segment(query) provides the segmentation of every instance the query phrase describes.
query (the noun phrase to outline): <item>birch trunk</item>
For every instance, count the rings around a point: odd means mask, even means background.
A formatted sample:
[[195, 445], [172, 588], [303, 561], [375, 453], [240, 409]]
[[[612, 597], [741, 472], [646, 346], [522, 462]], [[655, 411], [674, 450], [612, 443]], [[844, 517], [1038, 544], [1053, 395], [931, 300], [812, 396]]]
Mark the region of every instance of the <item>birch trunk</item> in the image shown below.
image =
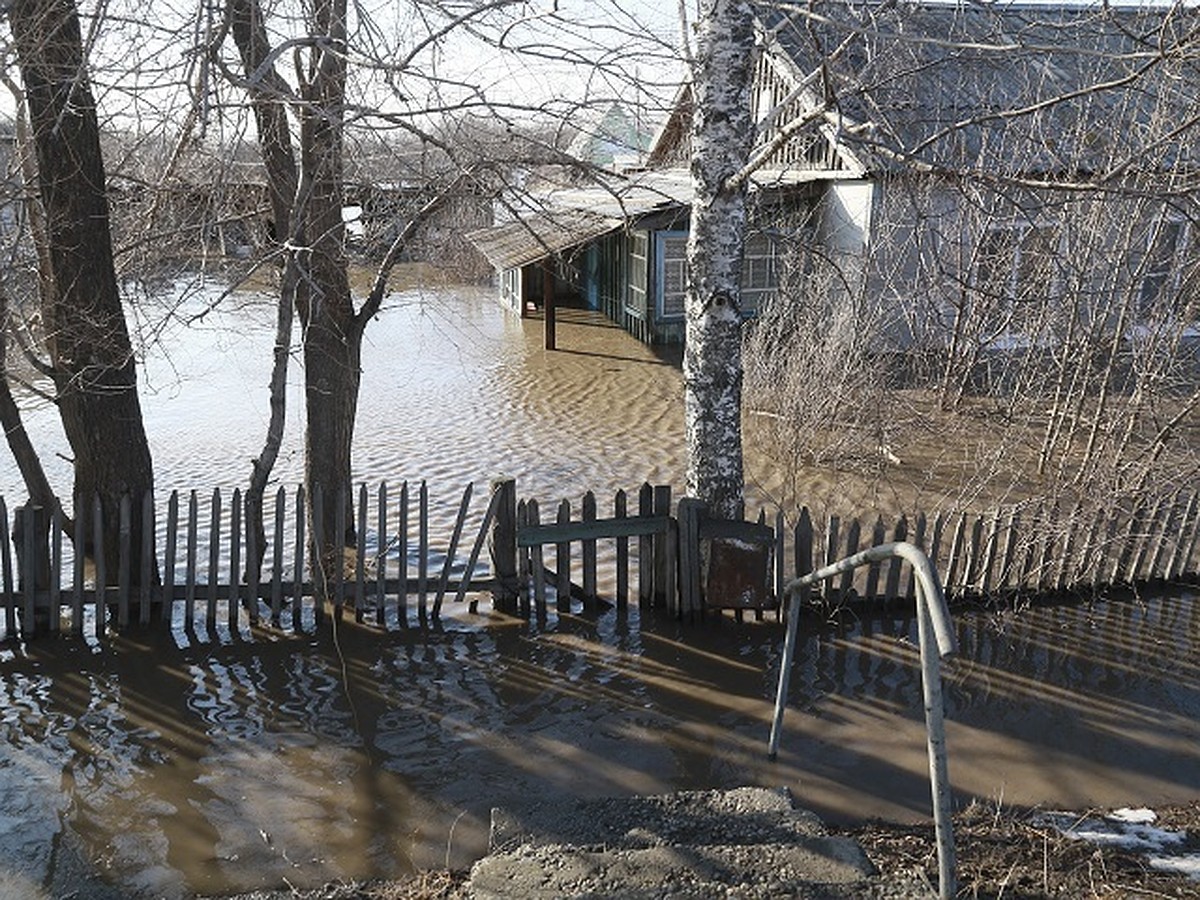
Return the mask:
[[744, 482], [741, 430], [742, 374], [740, 280], [747, 213], [745, 180], [731, 181], [748, 163], [754, 134], [750, 97], [754, 65], [755, 38], [752, 6], [737, 0], [706, 0], [701, 5], [693, 75], [694, 108], [691, 171], [694, 193], [687, 250], [686, 341], [684, 364], [686, 437], [688, 445], [687, 485], [689, 494], [706, 502], [714, 514], [732, 519], [742, 517]]

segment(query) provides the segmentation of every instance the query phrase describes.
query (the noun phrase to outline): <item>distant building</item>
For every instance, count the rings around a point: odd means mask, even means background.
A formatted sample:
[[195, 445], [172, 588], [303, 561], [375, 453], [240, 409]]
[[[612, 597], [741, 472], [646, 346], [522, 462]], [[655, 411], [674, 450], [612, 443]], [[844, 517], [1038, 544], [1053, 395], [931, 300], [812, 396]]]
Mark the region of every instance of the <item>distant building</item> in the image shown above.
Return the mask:
[[[893, 304], [878, 333], [879, 349], [942, 348], [964, 336], [978, 350], [1003, 350], [1041, 340], [1027, 329], [1028, 309], [1063, 295], [1069, 284], [1088, 295], [1086, 316], [1111, 316], [1117, 292], [1136, 297], [1140, 315], [1155, 309], [1195, 310], [1196, 277], [1183, 278], [1180, 268], [1196, 258], [1200, 162], [1198, 69], [1195, 57], [1164, 52], [1200, 25], [1196, 9], [1073, 5], [854, 3], [834, 1], [783, 7], [761, 6], [761, 45], [752, 97], [762, 164], [753, 176], [752, 215], [743, 280], [746, 315], [817, 265], [837, 272], [842, 299], [863, 292]], [[691, 99], [686, 86], [646, 155], [646, 172], [605, 179], [591, 188], [546, 193], [540, 210], [470, 236], [498, 271], [502, 299], [517, 310], [539, 302], [544, 272], [554, 271], [557, 292], [602, 311], [647, 342], [677, 342], [683, 338], [684, 250], [688, 226]], [[1082, 233], [1093, 239], [1087, 251], [1075, 252]]]

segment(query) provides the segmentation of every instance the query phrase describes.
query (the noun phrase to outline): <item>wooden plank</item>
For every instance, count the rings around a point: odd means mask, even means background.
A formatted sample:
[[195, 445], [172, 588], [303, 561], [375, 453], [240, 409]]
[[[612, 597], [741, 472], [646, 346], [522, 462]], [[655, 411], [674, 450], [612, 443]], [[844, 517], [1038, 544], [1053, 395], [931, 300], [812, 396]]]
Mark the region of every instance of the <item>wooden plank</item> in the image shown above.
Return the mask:
[[782, 608], [784, 588], [787, 582], [786, 564], [785, 529], [785, 517], [782, 509], [777, 509], [775, 519], [776, 542], [774, 551], [775, 565], [775, 582], [774, 595], [776, 602], [776, 615], [777, 621], [782, 619]]
[[172, 491], [168, 499], [166, 531], [166, 544], [164, 554], [163, 587], [163, 615], [166, 622], [173, 622], [175, 571], [179, 518], [179, 500], [177, 491]]
[[50, 532], [51, 550], [51, 579], [49, 587], [50, 595], [50, 611], [49, 626], [51, 634], [59, 632], [61, 623], [61, 585], [63, 556], [62, 551], [63, 513], [61, 504], [55, 499], [51, 513], [51, 528]]
[[1193, 561], [1198, 540], [1200, 540], [1200, 515], [1197, 515], [1194, 519], [1187, 542], [1187, 548], [1183, 555], [1181, 569], [1181, 575], [1185, 575], [1191, 577], [1197, 575], [1197, 569], [1196, 565]]
[[[1103, 564], [1101, 579], [1103, 584], [1110, 585], [1116, 582], [1120, 566], [1120, 558], [1123, 547], [1123, 542], [1118, 536], [1120, 529], [1118, 517], [1120, 513], [1118, 509], [1114, 507], [1110, 512], [1105, 533]], [[1127, 527], [1132, 527], [1131, 520], [1127, 523]]]
[[[838, 515], [834, 514], [829, 516], [827, 521], [824, 565], [832, 565], [838, 558], [840, 519]], [[831, 603], [835, 600], [834, 580], [831, 578], [824, 581], [822, 587], [822, 592], [824, 600]]]
[[943, 534], [945, 526], [945, 512], [939, 512], [935, 517], [931, 529], [930, 546], [927, 555], [936, 570], [943, 578], [943, 587], [949, 592], [949, 580], [944, 577], [947, 569], [939, 560]]
[[978, 595], [980, 578], [979, 570], [984, 550], [982, 545], [983, 539], [984, 520], [982, 516], [977, 516], [970, 530], [969, 540], [964, 557], [965, 562], [963, 583], [965, 590]]
[[1174, 536], [1172, 551], [1166, 567], [1166, 577], [1170, 580], [1178, 579], [1183, 571], [1183, 562], [1184, 550], [1187, 546], [1187, 538], [1190, 530], [1194, 525], [1198, 508], [1200, 504], [1197, 493], [1193, 491], [1186, 494], [1187, 498], [1184, 504], [1178, 530]]
[[[879, 586], [881, 574], [881, 562], [872, 562], [868, 567], [864, 599], [868, 602], [875, 602], [881, 599], [879, 593]], [[882, 518], [877, 516], [871, 535], [870, 542], [871, 547], [880, 546], [886, 542], [886, 530]]]
[[1155, 502], [1149, 515], [1141, 521], [1141, 524], [1126, 573], [1126, 582], [1134, 584], [1141, 580], [1151, 541], [1151, 535], [1158, 529], [1164, 503], [1164, 499], [1160, 496]]
[[92, 502], [92, 528], [96, 550], [94, 558], [95, 582], [95, 633], [98, 638], [105, 634], [107, 622], [107, 588], [106, 553], [102, 537], [104, 533], [104, 515], [100, 497], [95, 495]]
[[[142, 625], [148, 625], [151, 619], [152, 594], [156, 531], [155, 511], [152, 491], [146, 491], [142, 499], [142, 534], [141, 561], [139, 583], [139, 620]], [[56, 621], [58, 617], [58, 603], [51, 603], [52, 621]], [[57, 585], [57, 573], [53, 580]]]
[[677, 525], [676, 521], [671, 521], [669, 532], [664, 537], [664, 543], [665, 585], [664, 583], [665, 602], [666, 608], [676, 610], [678, 615], [679, 604], [678, 599], [677, 574], [678, 570], [677, 557], [678, 538]]
[[1077, 554], [1081, 538], [1079, 534], [1080, 529], [1079, 520], [1081, 516], [1081, 506], [1077, 501], [1067, 516], [1059, 563], [1056, 567], [1053, 589], [1058, 592], [1064, 591], [1076, 581], [1074, 570], [1078, 563]]
[[131, 499], [128, 494], [123, 494], [118, 505], [118, 627], [123, 630], [127, 629], [130, 623], [131, 564], [132, 546]]
[[1018, 507], [1014, 507], [1010, 513], [1004, 541], [1004, 549], [1002, 557], [1000, 573], [997, 578], [997, 587], [1001, 590], [1018, 587], [1017, 558], [1018, 538], [1021, 522], [1021, 515]]
[[996, 509], [991, 516], [991, 527], [989, 531], [982, 562], [980, 585], [980, 591], [985, 596], [991, 595], [992, 591], [995, 565], [1002, 531], [1002, 517], [1000, 509]]
[[406, 479], [401, 485], [398, 514], [397, 543], [399, 562], [399, 570], [398, 577], [400, 588], [397, 593], [397, 599], [398, 621], [401, 628], [407, 627], [408, 621], [408, 607], [407, 603], [408, 589], [408, 533], [409, 487]]
[[679, 502], [677, 511], [679, 527], [679, 559], [682, 576], [680, 581], [679, 590], [680, 599], [679, 604], [681, 613], [693, 614], [701, 604], [700, 595], [700, 578], [698, 558], [699, 552], [699, 524], [698, 519], [704, 506], [702, 502], [693, 498], [683, 497]]
[[[530, 548], [530, 563], [532, 570], [534, 589], [534, 604], [537, 615], [542, 616], [546, 614], [546, 595], [544, 554], [542, 544], [537, 544]], [[526, 512], [529, 523], [535, 527], [540, 524], [540, 514], [536, 499], [529, 499], [526, 505]]]
[[418, 613], [420, 624], [425, 625], [427, 617], [427, 597], [429, 541], [428, 490], [427, 483], [423, 480], [419, 488], [418, 517]]
[[[555, 554], [557, 575], [556, 582], [556, 607], [559, 612], [570, 612], [571, 566], [570, 543], [560, 540], [555, 543]], [[569, 500], [563, 499], [558, 506], [557, 517], [557, 524], [561, 527], [571, 523], [571, 510]]]
[[22, 530], [25, 538], [18, 549], [21, 557], [18, 561], [18, 573], [24, 575], [19, 580], [18, 589], [23, 595], [23, 606], [22, 633], [24, 637], [33, 637], [37, 631], [36, 600], [38, 562], [37, 564], [38, 545], [41, 534], [34, 505], [31, 501], [17, 508], [15, 515], [21, 519]]
[[733, 520], [715, 519], [705, 516], [700, 518], [700, 528], [699, 535], [701, 540], [723, 539], [740, 541], [759, 544], [774, 542], [774, 530], [763, 522], [754, 522]]
[[[582, 581], [585, 598], [585, 603], [594, 606], [597, 599], [597, 543], [596, 538], [582, 540], [581, 550], [582, 572]], [[595, 522], [597, 518], [597, 505], [594, 492], [588, 490], [583, 496], [581, 514], [582, 524], [589, 524]]]
[[518, 548], [517, 537], [520, 530], [518, 514], [518, 500], [515, 480], [511, 478], [503, 478], [492, 481], [491, 492], [496, 504], [492, 531], [488, 545], [494, 584], [492, 590], [493, 608], [506, 612], [515, 612], [521, 595], [527, 594], [528, 568], [522, 565], [523, 560], [527, 562], [528, 552]]
[[[260, 601], [263, 596], [261, 561], [266, 559], [266, 546], [258, 548], [258, 537], [249, 517], [250, 497], [244, 494], [243, 501], [237, 505], [246, 512], [245, 525], [245, 539], [247, 563], [253, 560], [255, 564], [245, 566], [245, 603], [251, 626], [257, 626], [260, 618]], [[234, 584], [241, 583], [243, 573], [240, 567], [234, 567]], [[265, 522], [265, 509], [259, 509], [259, 520]], [[261, 506], [265, 500], [265, 487], [264, 492], [257, 501]], [[271, 618], [275, 619], [277, 614], [273, 605]]]
[[[532, 575], [531, 554], [531, 548], [517, 548], [518, 579], [517, 596], [520, 613], [526, 617], [531, 615], [530, 584]], [[526, 500], [518, 500], [516, 514], [516, 532], [529, 526], [528, 505]]]
[[[861, 526], [857, 519], [851, 519], [846, 531], [845, 552], [844, 559], [857, 554], [861, 548]], [[841, 576], [838, 591], [839, 598], [843, 603], [851, 596], [855, 574], [855, 570], [848, 570]]]
[[[927, 527], [927, 519], [925, 513], [918, 513], [915, 525], [912, 543], [926, 552], [925, 542]], [[911, 604], [915, 601], [916, 583], [916, 572], [910, 566], [904, 594], [906, 602]], [[936, 560], [932, 553], [927, 552], [927, 556], [931, 561], [935, 572], [938, 572]]]
[[1189, 536], [1195, 533], [1197, 526], [1197, 518], [1200, 511], [1200, 494], [1191, 491], [1175, 542], [1171, 558], [1168, 567], [1168, 577], [1172, 580], [1178, 579], [1186, 573], [1188, 559], [1186, 551], [1189, 546]]
[[1180, 526], [1180, 519], [1183, 512], [1183, 491], [1179, 490], [1172, 501], [1167, 504], [1165, 513], [1155, 539], [1153, 552], [1150, 556], [1146, 574], [1148, 579], [1163, 578], [1167, 575], [1164, 570], [1164, 561], [1167, 557], [1166, 550], [1171, 535], [1177, 532]]
[[536, 526], [527, 525], [518, 530], [518, 546], [523, 548], [543, 544], [552, 544], [612, 538], [644, 537], [665, 534], [669, 521], [668, 517], [649, 514], [636, 517], [597, 519], [593, 522], [548, 523]]
[[242, 496], [239, 488], [235, 488], [231, 501], [229, 547], [230, 562], [229, 569], [229, 592], [227, 606], [227, 624], [232, 633], [237, 630], [240, 616], [240, 605], [242, 598], [241, 553]]
[[366, 570], [366, 539], [368, 495], [366, 484], [362, 483], [360, 488], [358, 501], [355, 556], [354, 614], [357, 622], [362, 622], [365, 610], [366, 582], [365, 578]]
[[[467, 564], [454, 599], [455, 603], [460, 603], [464, 600], [484, 545], [492, 530], [497, 512], [502, 502], [502, 496], [500, 491], [493, 490], [490, 495], [488, 505], [485, 511], [484, 517], [469, 555]], [[478, 598], [472, 598], [469, 607], [469, 612], [473, 615], [478, 613]]]
[[452, 569], [465, 523], [473, 490], [473, 483], [468, 482], [462, 497], [456, 518], [438, 586], [432, 611], [433, 619], [439, 619], [444, 597], [448, 587]]
[[323, 622], [329, 590], [327, 578], [322, 573], [322, 564], [321, 555], [325, 552], [324, 519], [325, 494], [322, 485], [312, 485], [310, 503], [313, 510], [310, 523], [311, 531], [311, 547], [309, 564], [313, 572], [313, 598], [314, 622], [319, 627]]
[[966, 512], [961, 512], [955, 525], [951, 543], [944, 584], [947, 593], [953, 591], [959, 594], [963, 593], [964, 585], [960, 584], [960, 567], [966, 569], [963, 565], [964, 546], [967, 517]]
[[[653, 539], [649, 536], [655, 532], [645, 532], [639, 535], [638, 570], [638, 588], [639, 604], [644, 607], [650, 603], [653, 593]], [[638, 516], [643, 519], [654, 517], [654, 496], [652, 486], [646, 481], [639, 490], [638, 503]]]
[[[890, 604], [896, 602], [900, 595], [900, 580], [903, 569], [903, 560], [898, 557], [893, 557], [888, 562], [888, 567], [883, 596], [884, 602]], [[891, 541], [895, 543], [908, 541], [908, 531], [907, 518], [902, 514], [896, 522], [892, 530]]]
[[388, 565], [387, 561], [389, 544], [387, 538], [387, 487], [385, 481], [380, 483], [377, 492], [377, 544], [378, 548], [375, 569], [375, 595], [373, 601], [376, 624], [381, 625], [385, 624], [386, 586]]
[[303, 623], [302, 608], [306, 550], [306, 502], [305, 489], [302, 485], [297, 487], [295, 497], [295, 512], [296, 522], [295, 527], [292, 608], [292, 628], [294, 632], [301, 632]]
[[[653, 576], [654, 584], [654, 605], [669, 607], [677, 603], [675, 560], [675, 544], [677, 537], [669, 530], [652, 537], [654, 560]], [[655, 516], [668, 519], [668, 530], [673, 526], [669, 519], [672, 507], [672, 490], [670, 485], [656, 485], [653, 489], [653, 508]]]
[[0, 576], [2, 576], [2, 584], [5, 614], [5, 637], [10, 640], [15, 638], [17, 633], [12, 551], [11, 550], [7, 509], [2, 497], [0, 497]]
[[192, 491], [187, 498], [187, 552], [185, 557], [184, 582], [184, 629], [191, 632], [196, 626], [196, 555], [197, 533], [199, 521], [199, 499], [196, 495], [196, 491]]
[[217, 587], [219, 583], [219, 568], [222, 502], [219, 488], [213, 490], [210, 508], [209, 553], [207, 584], [205, 626], [210, 629], [216, 625]]
[[[86, 559], [87, 513], [85, 502], [81, 495], [75, 498], [75, 528], [73, 541], [74, 551], [74, 594], [72, 600], [72, 634], [81, 636], [83, 628], [83, 614]], [[0, 522], [6, 518], [0, 504]]]
[[1089, 522], [1077, 569], [1075, 587], [1098, 587], [1098, 566], [1093, 564], [1097, 550], [1097, 542], [1103, 522], [1103, 510], [1097, 506], [1088, 518]]
[[270, 601], [271, 623], [275, 627], [280, 627], [283, 599], [282, 576], [286, 513], [286, 491], [281, 485], [276, 491], [274, 507], [274, 519], [272, 556], [273, 564]]
[[[629, 537], [617, 535], [615, 539], [616, 569], [616, 602], [619, 610], [624, 610], [628, 607], [629, 583]], [[627, 493], [621, 488], [614, 496], [614, 512], [613, 519], [617, 521], [624, 521], [628, 516], [627, 503]]]
[[1026, 528], [1026, 532], [1016, 588], [1023, 591], [1036, 587], [1036, 567], [1041, 529], [1044, 522], [1044, 507], [1040, 503], [1037, 508], [1030, 514]]

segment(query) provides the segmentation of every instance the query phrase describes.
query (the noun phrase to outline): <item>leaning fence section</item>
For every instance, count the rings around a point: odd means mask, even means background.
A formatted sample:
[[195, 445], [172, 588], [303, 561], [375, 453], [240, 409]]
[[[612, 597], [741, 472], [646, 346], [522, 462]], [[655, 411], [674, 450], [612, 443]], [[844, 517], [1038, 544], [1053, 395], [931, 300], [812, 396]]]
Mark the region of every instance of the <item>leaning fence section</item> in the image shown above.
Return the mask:
[[[1200, 494], [1181, 492], [1132, 510], [1075, 505], [1067, 509], [1032, 502], [982, 514], [963, 512], [899, 517], [889, 523], [878, 517], [870, 524], [833, 515], [817, 521], [803, 508], [789, 531], [794, 574], [799, 577], [836, 560], [888, 542], [908, 541], [923, 549], [936, 566], [948, 596], [953, 600], [1011, 595], [1048, 595], [1070, 592], [1094, 592], [1113, 587], [1134, 587], [1151, 583], [1195, 581], [1197, 574], [1197, 544], [1200, 537]], [[868, 602], [911, 601], [915, 593], [914, 577], [894, 559], [825, 582], [814, 597], [831, 603], [853, 599]]]

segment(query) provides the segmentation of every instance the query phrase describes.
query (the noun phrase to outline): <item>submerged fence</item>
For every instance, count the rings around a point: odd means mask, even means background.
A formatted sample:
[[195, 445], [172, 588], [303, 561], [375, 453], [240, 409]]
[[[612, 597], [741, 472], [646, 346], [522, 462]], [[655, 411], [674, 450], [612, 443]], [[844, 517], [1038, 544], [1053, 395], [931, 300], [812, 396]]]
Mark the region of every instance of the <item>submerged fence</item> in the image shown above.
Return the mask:
[[[246, 529], [241, 492], [171, 493], [160, 510], [150, 495], [141, 500], [142, 546], [133, 547], [132, 501], [127, 497], [120, 508], [118, 553], [92, 559], [73, 551], [104, 531], [101, 504], [77, 505], [70, 536], [64, 532], [64, 514], [19, 507], [12, 517], [0, 498], [0, 639], [59, 631], [99, 634], [165, 618], [186, 629], [267, 625], [296, 631], [317, 626], [329, 613], [392, 629], [437, 622], [446, 603], [476, 612], [481, 594], [490, 594], [494, 610], [528, 616], [632, 602], [687, 618], [722, 609], [776, 611], [784, 583], [833, 561], [885, 542], [910, 541], [930, 556], [951, 598], [1100, 590], [1110, 586], [1196, 579], [1200, 496], [1185, 491], [1132, 511], [1024, 505], [983, 515], [941, 514], [870, 523], [830, 516], [817, 522], [805, 508], [789, 524], [781, 511], [749, 522], [714, 521], [694, 499], [673, 500], [669, 487], [644, 484], [634, 498], [619, 490], [602, 510], [590, 491], [575, 508], [566, 499], [545, 509], [533, 498], [518, 499], [514, 481], [495, 483], [485, 503], [476, 500], [469, 484], [456, 502], [431, 506], [428, 484], [360, 487], [355, 498], [333, 497], [336, 533], [354, 535], [322, 598], [311, 576], [311, 541], [303, 489], [279, 489], [268, 503], [262, 571], [245, 572], [245, 561], [258, 554], [253, 531]], [[818, 604], [907, 602], [915, 596], [915, 577], [897, 561], [887, 561], [827, 581], [811, 599]], [[27, 536], [47, 533], [45, 547]]]

